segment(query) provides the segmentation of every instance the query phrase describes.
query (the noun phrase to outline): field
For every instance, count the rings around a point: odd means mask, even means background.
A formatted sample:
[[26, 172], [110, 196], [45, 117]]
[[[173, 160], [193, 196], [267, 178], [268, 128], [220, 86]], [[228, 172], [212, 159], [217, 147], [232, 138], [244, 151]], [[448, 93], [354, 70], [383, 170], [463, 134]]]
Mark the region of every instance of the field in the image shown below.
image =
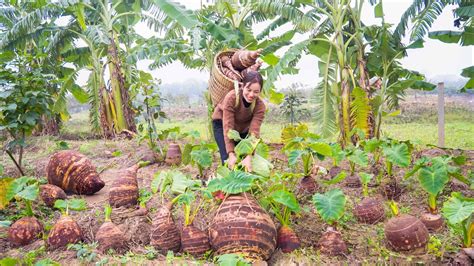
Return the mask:
[[[151, 223], [157, 209], [161, 204], [157, 194], [146, 205], [148, 212], [144, 213], [136, 209], [117, 208], [112, 211], [112, 221], [119, 226], [126, 236], [129, 250], [125, 253], [108, 252], [103, 254], [97, 251], [94, 236], [103, 221], [103, 207], [108, 199], [109, 187], [116, 178], [119, 170], [140, 160], [155, 162], [138, 170], [139, 187], [148, 191], [155, 175], [171, 168], [162, 162], [158, 162], [145, 143], [140, 143], [135, 139], [102, 140], [90, 136], [86, 113], [72, 115], [60, 137], [41, 136], [30, 138], [25, 155], [26, 174], [44, 179], [46, 166], [51, 155], [65, 147], [79, 151], [90, 158], [105, 182], [105, 188], [94, 195], [83, 197], [87, 203], [87, 210], [79, 212], [72, 211], [71, 216], [76, 219], [84, 234], [84, 242], [59, 251], [50, 251], [45, 248], [46, 233], [40, 240], [21, 248], [13, 248], [6, 239], [7, 229], [0, 228], [0, 257], [21, 258], [23, 265], [31, 264], [42, 259], [51, 259], [61, 264], [78, 265], [111, 265], [126, 264], [135, 265], [176, 264], [205, 264], [213, 261], [209, 253], [199, 261], [187, 255], [169, 253], [165, 255], [159, 254], [150, 244]], [[310, 197], [298, 197], [303, 211], [293, 219], [293, 228], [301, 240], [302, 248], [288, 254], [277, 250], [267, 262], [271, 265], [332, 265], [344, 262], [350, 264], [449, 264], [460, 260], [457, 256], [461, 244], [460, 236], [446, 226], [440, 231], [431, 235], [427, 249], [421, 253], [398, 253], [387, 248], [384, 235], [384, 223], [369, 225], [358, 223], [351, 211], [360, 200], [361, 187], [347, 187], [344, 182], [335, 185], [347, 196], [346, 211], [338, 223], [338, 227], [349, 250], [348, 254], [341, 257], [328, 256], [320, 253], [315, 246], [327, 226], [315, 210]], [[444, 150], [432, 147], [437, 142], [437, 131], [435, 106], [429, 102], [434, 100], [427, 95], [422, 104], [412, 99], [402, 105], [402, 116], [388, 119], [383, 128], [384, 135], [402, 140], [408, 140], [419, 144], [413, 154], [414, 160], [424, 155], [431, 157], [444, 154], [463, 155], [467, 158], [462, 170], [463, 174], [468, 174], [474, 162], [474, 115], [471, 99], [452, 99], [448, 102], [446, 111], [446, 146], [453, 149]], [[419, 216], [426, 208], [426, 193], [410, 179], [402, 179], [407, 169], [394, 167], [395, 176], [402, 189], [402, 193], [398, 201], [400, 212]], [[170, 116], [170, 120], [156, 125], [161, 129], [178, 126], [184, 131], [197, 130], [206, 138], [206, 121], [203, 117], [205, 110], [193, 107], [176, 110], [165, 109]], [[281, 152], [280, 133], [284, 125], [273, 116], [262, 128], [262, 138], [271, 146], [270, 157], [275, 169], [284, 172], [291, 172], [296, 170], [288, 168], [286, 156]], [[215, 200], [198, 211], [194, 224], [206, 232], [219, 206]], [[453, 191], [460, 191], [467, 196], [474, 196], [473, 191], [467, 186], [453, 179], [437, 199], [443, 203]], [[35, 201], [34, 206], [44, 222], [46, 229], [50, 229], [60, 214]], [[20, 215], [21, 203], [16, 202], [13, 207], [0, 212], [0, 220], [13, 220]], [[5, 166], [5, 176], [14, 176], [18, 173], [5, 155], [1, 164]], [[216, 176], [218, 156], [215, 152], [213, 165], [205, 174], [209, 179]], [[184, 219], [182, 208], [174, 208], [175, 219], [181, 229]], [[370, 193], [380, 200], [384, 200], [381, 186], [370, 187]], [[198, 175], [197, 167], [181, 166], [180, 170], [193, 177]], [[393, 216], [388, 205], [385, 205], [386, 220]], [[318, 163], [329, 169], [331, 165], [330, 159]], [[349, 164], [343, 163], [341, 167], [349, 172]], [[81, 198], [70, 194], [68, 198]], [[322, 175], [316, 179], [322, 181]], [[323, 185], [319, 191], [325, 190]]]

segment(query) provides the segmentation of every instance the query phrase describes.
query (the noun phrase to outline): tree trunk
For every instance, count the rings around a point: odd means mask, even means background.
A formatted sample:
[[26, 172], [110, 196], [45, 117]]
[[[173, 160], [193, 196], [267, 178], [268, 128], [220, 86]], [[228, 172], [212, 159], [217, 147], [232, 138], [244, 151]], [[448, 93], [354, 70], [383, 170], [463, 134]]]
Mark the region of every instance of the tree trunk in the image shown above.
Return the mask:
[[100, 120], [102, 132], [103, 137], [106, 138], [110, 139], [114, 137], [115, 136], [114, 131], [113, 124], [113, 120], [111, 112], [111, 107], [109, 103], [111, 100], [107, 91], [106, 92], [105, 84], [102, 82], [100, 86], [100, 101], [101, 101], [99, 109], [100, 116]]
[[136, 127], [134, 119], [134, 114], [130, 106], [128, 90], [125, 85], [125, 80], [122, 71], [119, 57], [117, 47], [113, 38], [110, 39], [111, 42], [108, 48], [108, 54], [110, 77], [113, 99], [115, 107], [117, 118], [115, 126], [116, 133], [120, 133], [120, 132], [125, 129], [136, 133]]
[[55, 115], [51, 118], [45, 115], [42, 115], [41, 120], [41, 121], [38, 125], [34, 130], [32, 134], [32, 135], [37, 136], [49, 135], [54, 136], [58, 136], [60, 132], [59, 133], [61, 120], [59, 116], [60, 115]]
[[351, 123], [350, 120], [350, 94], [349, 77], [348, 68], [342, 69], [341, 93], [341, 113], [342, 119], [340, 120], [341, 140], [342, 147], [346, 147], [347, 144], [350, 140]]
[[[365, 51], [361, 50], [363, 51], [359, 51], [358, 65], [359, 73], [359, 82], [358, 80], [359, 85], [362, 89], [366, 91], [366, 95], [370, 103], [371, 98], [370, 83], [369, 76], [368, 72], [366, 68], [366, 61], [363, 57], [362, 53]], [[372, 108], [371, 109], [368, 118], [368, 125], [369, 127], [367, 132], [365, 132], [366, 134], [366, 138], [369, 139], [374, 137], [375, 127], [375, 117]]]

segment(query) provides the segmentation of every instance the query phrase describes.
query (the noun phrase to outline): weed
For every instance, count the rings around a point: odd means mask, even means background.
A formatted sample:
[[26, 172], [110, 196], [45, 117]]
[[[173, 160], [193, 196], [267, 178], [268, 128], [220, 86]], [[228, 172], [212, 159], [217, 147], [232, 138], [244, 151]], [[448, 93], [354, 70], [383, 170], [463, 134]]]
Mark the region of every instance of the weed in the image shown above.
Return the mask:
[[84, 261], [82, 262], [90, 263], [95, 261], [97, 257], [97, 253], [96, 255], [95, 250], [97, 248], [98, 244], [94, 242], [95, 243], [88, 244], [84, 243], [72, 244], [68, 245], [68, 250], [72, 250], [77, 251], [76, 256], [79, 260]]

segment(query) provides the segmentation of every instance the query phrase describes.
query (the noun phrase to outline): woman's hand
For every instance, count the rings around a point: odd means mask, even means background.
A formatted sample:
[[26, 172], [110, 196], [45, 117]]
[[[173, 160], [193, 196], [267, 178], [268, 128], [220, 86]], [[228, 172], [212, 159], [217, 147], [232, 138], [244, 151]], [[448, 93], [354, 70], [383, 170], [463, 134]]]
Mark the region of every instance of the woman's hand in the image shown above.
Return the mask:
[[228, 167], [231, 169], [234, 169], [235, 165], [237, 161], [237, 157], [236, 157], [234, 152], [230, 152], [232, 153], [229, 153], [229, 156], [227, 160]]
[[241, 163], [243, 167], [244, 165], [244, 169], [248, 172], [252, 172], [252, 157], [251, 155], [247, 155], [243, 161]]

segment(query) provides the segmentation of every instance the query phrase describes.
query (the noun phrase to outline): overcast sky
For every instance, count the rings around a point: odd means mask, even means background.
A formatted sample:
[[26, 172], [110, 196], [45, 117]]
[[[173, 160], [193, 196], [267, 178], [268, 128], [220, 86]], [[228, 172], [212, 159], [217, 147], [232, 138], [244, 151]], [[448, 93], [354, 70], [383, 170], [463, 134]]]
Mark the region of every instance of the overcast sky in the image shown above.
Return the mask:
[[[424, 48], [419, 49], [409, 50], [408, 56], [402, 60], [404, 67], [421, 72], [428, 78], [450, 75], [460, 76], [461, 70], [466, 67], [474, 65], [474, 59], [473, 46], [467, 47], [462, 47], [456, 44], [448, 44], [435, 40], [425, 38]], [[312, 86], [319, 81], [317, 66], [317, 58], [310, 55], [304, 55], [297, 66], [300, 70], [299, 75], [288, 75], [282, 76], [276, 84], [277, 87], [285, 87], [295, 82], [299, 82]], [[185, 69], [179, 62], [175, 62], [160, 69], [151, 71], [154, 77], [160, 78], [165, 83], [181, 82], [187, 79], [194, 79], [207, 81], [209, 77], [209, 73]], [[397, 25], [403, 12], [406, 10], [412, 1], [406, 0], [384, 0], [383, 2], [386, 23]], [[452, 10], [455, 6], [448, 6], [438, 18], [432, 26], [431, 31], [442, 30], [458, 30], [453, 25], [453, 20]], [[366, 1], [363, 12], [362, 19], [366, 25], [380, 24], [381, 19], [376, 19], [374, 16], [373, 7]], [[200, 0], [176, 0], [190, 9], [196, 9], [200, 7]], [[138, 33], [146, 37], [154, 34], [148, 28], [143, 24], [136, 27]], [[139, 69], [148, 70], [148, 65], [151, 61], [143, 61], [138, 63]], [[257, 25], [255, 33], [259, 33], [264, 27], [264, 25]], [[298, 38], [295, 37], [294, 43], [304, 39], [305, 35]], [[403, 43], [408, 44], [408, 37]], [[284, 32], [287, 28], [279, 31]], [[438, 82], [443, 80], [434, 80]], [[206, 0], [202, 1], [206, 4]]]

